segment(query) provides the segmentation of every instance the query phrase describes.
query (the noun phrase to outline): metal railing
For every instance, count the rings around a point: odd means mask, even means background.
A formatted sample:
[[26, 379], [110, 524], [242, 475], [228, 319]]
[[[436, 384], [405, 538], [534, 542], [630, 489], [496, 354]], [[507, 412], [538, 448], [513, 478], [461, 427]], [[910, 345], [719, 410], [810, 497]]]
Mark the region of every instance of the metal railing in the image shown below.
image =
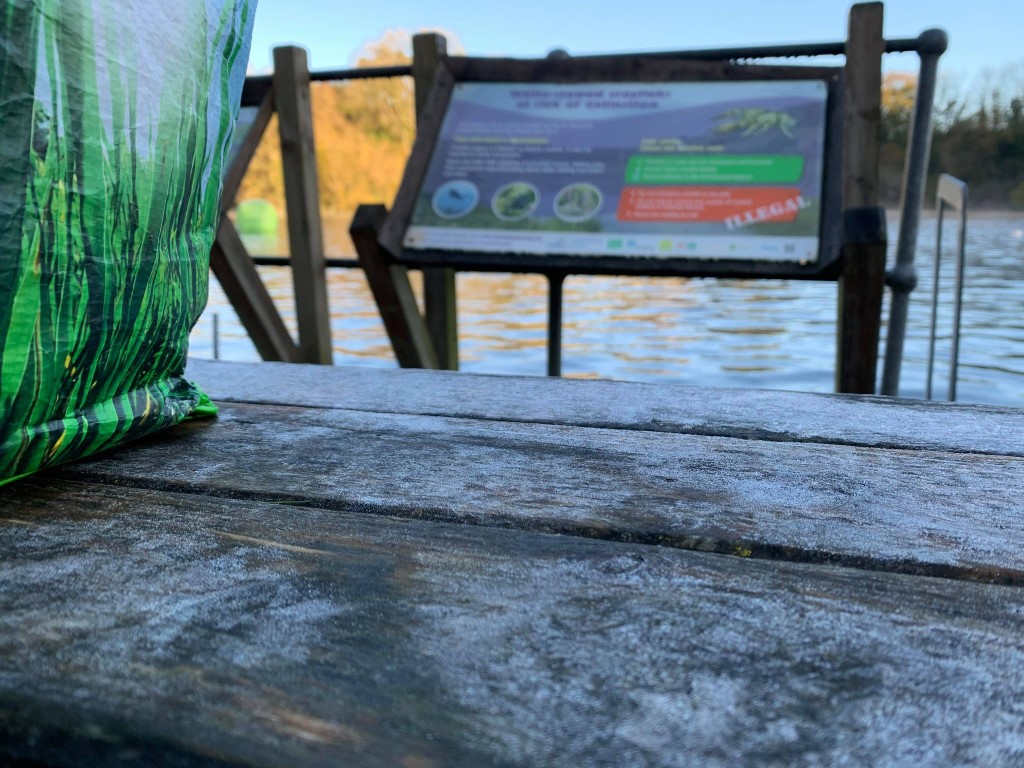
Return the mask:
[[925, 187], [932, 132], [932, 116], [937, 78], [938, 61], [948, 45], [947, 35], [939, 30], [928, 30], [919, 37], [920, 69], [907, 149], [901, 199], [901, 215], [895, 267], [886, 276], [886, 282], [892, 291], [889, 322], [880, 394], [898, 395], [910, 294], [918, 283], [914, 262], [917, 245], [919, 218]]
[[[393, 66], [322, 70], [310, 70], [309, 75], [310, 82], [327, 82], [412, 76], [412, 65], [395, 65]], [[258, 106], [267, 92], [273, 87], [273, 75], [248, 75], [245, 80], [242, 93], [241, 102], [241, 107], [251, 107]]]

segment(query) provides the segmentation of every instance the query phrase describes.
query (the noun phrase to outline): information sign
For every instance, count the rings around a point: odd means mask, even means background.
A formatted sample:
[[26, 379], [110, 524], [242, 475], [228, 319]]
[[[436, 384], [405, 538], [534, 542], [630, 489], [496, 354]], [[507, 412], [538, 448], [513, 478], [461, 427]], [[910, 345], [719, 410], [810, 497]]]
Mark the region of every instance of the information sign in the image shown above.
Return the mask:
[[408, 250], [690, 259], [730, 259], [809, 264], [817, 260], [820, 249], [828, 93], [828, 83], [820, 78], [757, 81], [532, 83], [456, 82], [401, 244]]

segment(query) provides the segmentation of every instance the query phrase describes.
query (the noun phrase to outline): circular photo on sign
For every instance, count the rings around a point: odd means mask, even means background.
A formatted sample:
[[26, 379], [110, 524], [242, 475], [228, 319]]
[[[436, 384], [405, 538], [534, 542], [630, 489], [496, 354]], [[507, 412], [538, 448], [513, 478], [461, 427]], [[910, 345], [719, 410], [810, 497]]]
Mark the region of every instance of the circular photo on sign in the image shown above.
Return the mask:
[[443, 184], [434, 194], [432, 198], [432, 207], [435, 213], [442, 218], [453, 219], [465, 216], [475, 208], [479, 200], [479, 191], [475, 184], [466, 180], [454, 180]]
[[595, 216], [601, 208], [603, 201], [603, 197], [599, 189], [592, 184], [584, 183], [573, 183], [561, 189], [554, 198], [554, 213], [561, 220], [572, 223], [585, 221]]
[[524, 219], [530, 215], [537, 207], [540, 201], [540, 193], [534, 185], [527, 182], [519, 181], [504, 185], [498, 189], [492, 197], [491, 208], [497, 217], [505, 221], [514, 221]]

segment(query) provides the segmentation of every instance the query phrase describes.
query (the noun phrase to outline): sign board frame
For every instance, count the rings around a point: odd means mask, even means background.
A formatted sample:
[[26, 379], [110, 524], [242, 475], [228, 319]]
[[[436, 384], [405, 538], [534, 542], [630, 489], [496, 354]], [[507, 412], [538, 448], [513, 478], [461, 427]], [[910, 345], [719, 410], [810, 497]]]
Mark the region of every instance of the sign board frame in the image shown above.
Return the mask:
[[[397, 262], [408, 267], [446, 266], [464, 270], [525, 272], [548, 274], [605, 274], [663, 276], [837, 280], [841, 271], [842, 233], [842, 101], [844, 71], [842, 67], [746, 65], [729, 61], [676, 60], [635, 56], [528, 60], [456, 57], [443, 57], [418, 126], [417, 136], [395, 202], [380, 231], [379, 244]], [[774, 261], [646, 256], [531, 254], [409, 249], [402, 245], [457, 83], [579, 84], [616, 82], [657, 84], [661, 83], [772, 80], [822, 80], [827, 86], [822, 192], [818, 259], [807, 263]]]

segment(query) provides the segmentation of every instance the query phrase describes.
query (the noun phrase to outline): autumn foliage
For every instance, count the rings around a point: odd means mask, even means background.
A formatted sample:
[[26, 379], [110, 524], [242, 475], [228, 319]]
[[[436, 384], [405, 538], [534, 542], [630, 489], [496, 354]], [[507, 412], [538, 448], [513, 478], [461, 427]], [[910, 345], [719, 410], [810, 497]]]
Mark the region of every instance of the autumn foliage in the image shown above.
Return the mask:
[[[415, 136], [413, 80], [406, 77], [314, 84], [312, 88], [313, 116], [322, 211], [350, 212], [360, 203], [392, 203]], [[936, 177], [944, 171], [968, 181], [975, 203], [1003, 208], [1012, 206], [1024, 208], [1024, 62], [1016, 69], [990, 76], [987, 85], [962, 95], [941, 84], [936, 97], [927, 200], [932, 201]], [[884, 77], [882, 99], [881, 193], [885, 205], [899, 204], [906, 145], [917, 85], [915, 74], [891, 72]], [[280, 152], [275, 118], [269, 127], [240, 190], [238, 200], [265, 199], [281, 212], [285, 209]], [[394, 32], [367, 47], [356, 66], [380, 66], [410, 63], [408, 37]]]
[[[959, 93], [941, 80], [936, 94], [926, 204], [932, 205], [937, 175], [948, 172], [966, 182], [970, 189], [972, 206], [1024, 209], [1024, 62], [997, 72], [984, 72], [980, 84]], [[906, 144], [908, 138], [916, 91], [916, 78], [913, 74], [894, 72], [885, 75], [882, 97], [882, 197], [885, 204], [896, 205], [899, 201]]]
[[[360, 203], [391, 203], [400, 181], [415, 133], [414, 95], [411, 77], [329, 83], [313, 83], [311, 92], [319, 187], [322, 208], [327, 211], [351, 211]], [[283, 180], [276, 116], [268, 128], [239, 191], [238, 200], [261, 199], [269, 201], [281, 212], [285, 208]], [[368, 67], [410, 63], [410, 57], [401, 50], [399, 40], [386, 38], [371, 46], [356, 65]]]

